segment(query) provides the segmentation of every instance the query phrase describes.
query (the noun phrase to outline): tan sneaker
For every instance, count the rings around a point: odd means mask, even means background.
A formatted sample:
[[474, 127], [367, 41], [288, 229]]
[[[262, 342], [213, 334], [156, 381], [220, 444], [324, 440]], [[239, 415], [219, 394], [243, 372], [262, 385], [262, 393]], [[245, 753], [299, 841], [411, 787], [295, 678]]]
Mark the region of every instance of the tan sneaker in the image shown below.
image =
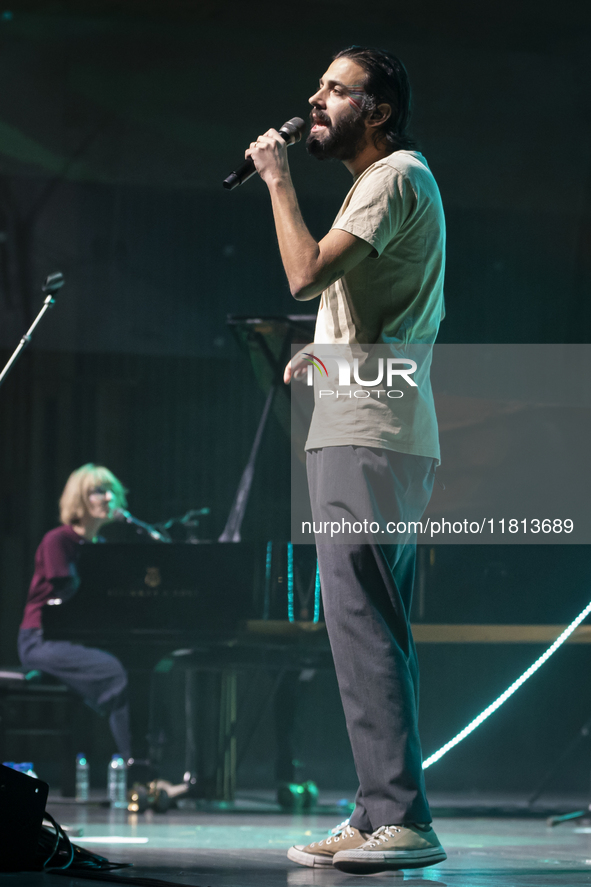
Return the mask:
[[339, 850], [349, 851], [362, 846], [371, 836], [352, 827], [344, 822], [341, 827], [337, 827], [330, 836], [322, 840], [306, 845], [294, 845], [288, 850], [287, 855], [290, 860], [301, 865], [312, 867], [323, 866], [332, 866], [334, 856]]
[[417, 868], [428, 866], [444, 861], [447, 857], [434, 831], [430, 825], [413, 824], [405, 826], [384, 826], [376, 830], [361, 847], [353, 848], [340, 847], [333, 857], [333, 865], [340, 871], [357, 874], [368, 874], [390, 870]]

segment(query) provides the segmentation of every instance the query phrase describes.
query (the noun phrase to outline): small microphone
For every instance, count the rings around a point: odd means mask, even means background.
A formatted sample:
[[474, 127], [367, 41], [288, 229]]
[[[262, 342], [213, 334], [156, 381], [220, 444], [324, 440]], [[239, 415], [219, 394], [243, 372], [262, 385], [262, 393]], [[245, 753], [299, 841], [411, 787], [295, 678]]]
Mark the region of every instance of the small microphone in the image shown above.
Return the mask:
[[113, 519], [120, 521], [127, 521], [131, 522], [135, 520], [134, 519], [130, 512], [125, 509], [120, 507], [113, 511], [112, 515]]
[[64, 284], [64, 278], [62, 272], [55, 272], [49, 275], [48, 275], [42, 287], [42, 292], [47, 293], [52, 297]]
[[[247, 180], [257, 171], [253, 160], [249, 157], [223, 181], [223, 187], [228, 190], [232, 190]], [[278, 131], [288, 145], [294, 144], [300, 140], [306, 127], [306, 123], [302, 118], [294, 117], [286, 122]]]
[[146, 533], [153, 539], [160, 542], [171, 542], [170, 538], [159, 531], [154, 527], [144, 522], [133, 516], [130, 512], [123, 508], [118, 508], [113, 512], [112, 519], [123, 521], [135, 526]]

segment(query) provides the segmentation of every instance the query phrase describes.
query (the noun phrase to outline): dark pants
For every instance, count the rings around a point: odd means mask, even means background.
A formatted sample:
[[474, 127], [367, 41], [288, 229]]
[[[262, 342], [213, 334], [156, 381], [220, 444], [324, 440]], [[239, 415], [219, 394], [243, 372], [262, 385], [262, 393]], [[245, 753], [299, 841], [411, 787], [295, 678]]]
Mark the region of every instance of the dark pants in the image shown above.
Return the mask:
[[[384, 825], [432, 821], [425, 793], [418, 725], [418, 662], [410, 625], [410, 616], [416, 552], [414, 535], [400, 539], [396, 544], [339, 543], [318, 532], [316, 538], [324, 611], [350, 740], [360, 786], [350, 824], [368, 833]], [[435, 463], [433, 459], [366, 447], [346, 446], [317, 449], [307, 454], [307, 470], [314, 521], [407, 521], [419, 520], [431, 496]]]
[[127, 700], [127, 673], [117, 658], [103, 651], [63, 641], [45, 641], [41, 629], [21, 629], [18, 638], [18, 654], [23, 667], [28, 670], [36, 670], [52, 675], [81, 696], [89, 706], [102, 715], [108, 715], [110, 728], [119, 754], [126, 760], [131, 756], [131, 750], [129, 708]]

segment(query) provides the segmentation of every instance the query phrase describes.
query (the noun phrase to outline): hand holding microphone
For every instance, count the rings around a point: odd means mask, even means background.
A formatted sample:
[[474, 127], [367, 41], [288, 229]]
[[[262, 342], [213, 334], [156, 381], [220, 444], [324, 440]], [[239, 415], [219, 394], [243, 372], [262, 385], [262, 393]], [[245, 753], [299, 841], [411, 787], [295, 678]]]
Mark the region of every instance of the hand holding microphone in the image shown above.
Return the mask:
[[[267, 170], [276, 168], [282, 162], [277, 151], [283, 147], [283, 142], [287, 146], [298, 142], [301, 138], [307, 124], [302, 118], [294, 117], [285, 123], [278, 131], [271, 129], [250, 146], [246, 153], [247, 159], [223, 181], [224, 188], [231, 190], [246, 181], [258, 170], [262, 177]], [[257, 156], [257, 166], [252, 158], [253, 153]]]

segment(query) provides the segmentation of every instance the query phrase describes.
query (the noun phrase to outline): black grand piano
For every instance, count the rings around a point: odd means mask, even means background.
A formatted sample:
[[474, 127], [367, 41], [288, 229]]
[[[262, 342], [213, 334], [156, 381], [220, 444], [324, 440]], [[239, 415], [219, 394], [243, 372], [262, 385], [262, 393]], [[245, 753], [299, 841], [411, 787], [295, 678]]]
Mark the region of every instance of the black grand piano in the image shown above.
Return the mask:
[[[294, 717], [292, 684], [303, 669], [333, 668], [319, 602], [312, 603], [318, 592], [314, 582], [315, 560], [313, 548], [298, 547], [290, 566], [287, 543], [213, 543], [161, 545], [157, 544], [111, 543], [83, 546], [79, 566], [81, 588], [71, 600], [61, 605], [46, 606], [43, 619], [46, 637], [101, 647], [117, 656], [129, 672], [132, 710], [141, 734], [147, 736], [146, 753], [156, 765], [166, 761], [169, 744], [161, 722], [181, 724], [184, 746], [180, 772], [194, 775], [199, 795], [218, 800], [230, 800], [234, 797], [236, 771], [248, 749], [260, 719], [269, 707], [275, 704], [277, 751], [275, 767], [278, 782], [294, 782], [292, 731]], [[262, 671], [272, 676], [271, 691], [264, 699], [256, 691]]]

